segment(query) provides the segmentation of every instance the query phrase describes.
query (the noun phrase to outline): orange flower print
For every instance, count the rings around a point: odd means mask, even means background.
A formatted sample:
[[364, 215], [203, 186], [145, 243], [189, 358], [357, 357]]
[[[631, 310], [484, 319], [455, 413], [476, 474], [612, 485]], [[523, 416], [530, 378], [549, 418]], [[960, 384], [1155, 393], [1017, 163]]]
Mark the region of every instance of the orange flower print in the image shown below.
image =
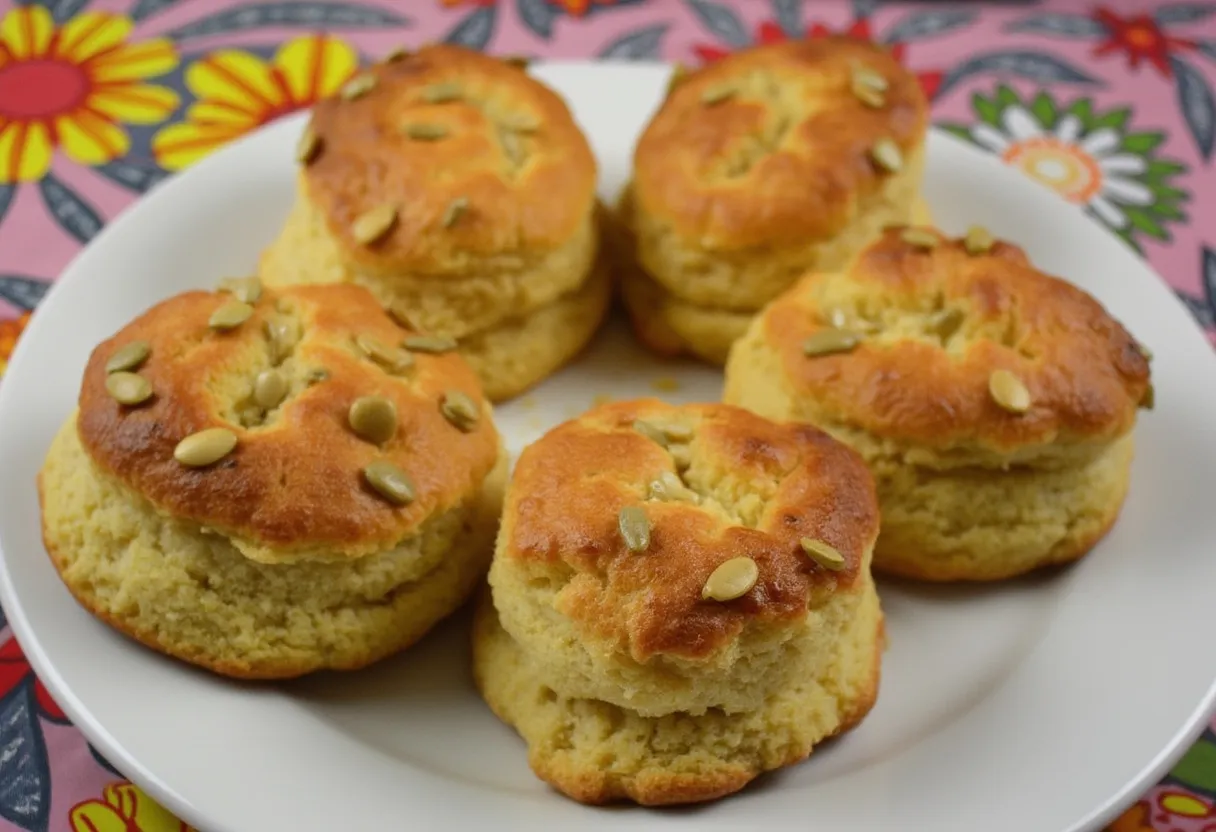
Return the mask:
[[[599, 7], [613, 5], [617, 0], [548, 0], [548, 3], [560, 12], [576, 17], [583, 16], [594, 7]], [[472, 6], [485, 7], [494, 6], [498, 0], [439, 0], [442, 7], [449, 8], [463, 6]]]
[[1107, 828], [1107, 832], [1155, 832], [1149, 822], [1149, 811], [1147, 805], [1143, 803], [1139, 803], [1131, 808]]
[[74, 161], [87, 165], [100, 165], [127, 154], [131, 140], [121, 123], [150, 124], [162, 121], [176, 109], [179, 97], [166, 87], [144, 83], [144, 79], [160, 75], [177, 65], [173, 44], [162, 38], [133, 43], [125, 42], [133, 26], [129, 18], [105, 12], [83, 12], [57, 28], [49, 11], [40, 4], [11, 8], [0, 21], [0, 184], [40, 180], [50, 167], [53, 151], [58, 148]]
[[0, 321], [0, 377], [6, 371], [9, 358], [12, 354], [18, 338], [28, 323], [31, 313], [25, 312], [17, 318]]
[[176, 818], [149, 798], [142, 790], [130, 783], [120, 782], [104, 787], [102, 798], [85, 801], [73, 807], [70, 812], [69, 820], [73, 832], [198, 832], [194, 828]]
[[320, 99], [333, 95], [358, 69], [358, 56], [354, 49], [343, 41], [321, 34], [298, 37], [283, 44], [269, 63], [254, 54], [240, 50], [218, 50], [196, 61], [185, 71], [186, 84], [197, 100], [189, 108], [184, 122], [165, 127], [154, 136], [151, 146], [159, 165], [171, 170], [181, 169], [197, 161], [226, 143], [284, 115], [309, 106]]

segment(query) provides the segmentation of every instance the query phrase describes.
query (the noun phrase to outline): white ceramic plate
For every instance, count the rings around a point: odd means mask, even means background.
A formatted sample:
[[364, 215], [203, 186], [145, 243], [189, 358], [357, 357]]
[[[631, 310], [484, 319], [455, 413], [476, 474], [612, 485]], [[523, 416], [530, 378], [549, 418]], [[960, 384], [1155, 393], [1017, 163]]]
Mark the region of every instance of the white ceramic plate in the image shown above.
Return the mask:
[[[465, 620], [450, 621], [418, 647], [369, 671], [273, 687], [231, 684], [158, 656], [109, 631], [78, 608], [60, 584], [42, 548], [34, 478], [55, 429], [71, 408], [91, 348], [159, 298], [250, 270], [287, 212], [293, 189], [292, 148], [302, 123], [297, 117], [243, 140], [157, 190], [102, 233], [64, 275], [35, 316], [0, 387], [0, 470], [6, 491], [0, 505], [0, 601], [35, 668], [71, 717], [113, 762], [182, 817], [209, 832], [247, 832], [470, 828], [665, 830], [669, 829], [930, 830], [937, 832], [1053, 832], [1097, 828], [1161, 774], [1200, 728], [1214, 693], [1216, 612], [1216, 510], [1216, 357], [1168, 288], [1121, 245], [1068, 205], [986, 156], [937, 134], [930, 141], [927, 196], [942, 227], [957, 232], [977, 221], [1026, 246], [1037, 263], [1091, 291], [1152, 348], [1158, 409], [1141, 419], [1131, 497], [1113, 533], [1080, 566], [1057, 575], [981, 589], [882, 585], [890, 639], [878, 706], [857, 731], [816, 751], [812, 759], [717, 804], [687, 810], [588, 809], [550, 792], [527, 768], [524, 745], [483, 707], [468, 677]], [[653, 382], [679, 380], [673, 401], [715, 400], [721, 387], [719, 374], [688, 364], [659, 364], [634, 347], [618, 323], [581, 361], [498, 414], [513, 451], [605, 396], [654, 395]], [[657, 67], [566, 65], [542, 66], [537, 72], [566, 95], [600, 156], [605, 197], [623, 183], [634, 137], [660, 96], [667, 71]]]

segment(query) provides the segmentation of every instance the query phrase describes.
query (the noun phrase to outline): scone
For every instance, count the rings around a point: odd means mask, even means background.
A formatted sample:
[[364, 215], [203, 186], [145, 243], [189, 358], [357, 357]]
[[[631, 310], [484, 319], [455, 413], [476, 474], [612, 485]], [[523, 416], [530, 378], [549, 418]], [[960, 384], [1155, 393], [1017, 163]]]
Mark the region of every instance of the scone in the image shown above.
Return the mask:
[[237, 281], [226, 292], [187, 292], [157, 304], [94, 350], [85, 371], [77, 408], [54, 439], [39, 478], [44, 544], [69, 591], [94, 615], [153, 649], [230, 677], [287, 678], [322, 669], [358, 669], [407, 646], [457, 607], [483, 578], [491, 556], [506, 467], [499, 437], [474, 373], [460, 357], [429, 337], [400, 328], [365, 289], [354, 286], [314, 286], [261, 291], [255, 281]]
[[1138, 407], [1152, 407], [1148, 353], [1094, 298], [1068, 283], [1038, 271], [1019, 248], [974, 227], [964, 239], [950, 239], [929, 228], [889, 229], [847, 272], [811, 274], [765, 309], [730, 353], [724, 399], [772, 419], [804, 421], [819, 426], [862, 454], [875, 477], [882, 513], [882, 531], [875, 552], [875, 571], [929, 580], [995, 580], [1075, 559], [1087, 553], [1115, 522], [1127, 491]]
[[522, 453], [509, 486], [487, 593], [479, 606], [474, 629], [474, 677], [487, 702], [528, 743], [530, 763], [537, 775], [576, 800], [593, 804], [625, 799], [652, 805], [710, 800], [737, 791], [762, 772], [799, 762], [819, 742], [859, 722], [877, 697], [883, 620], [869, 567], [879, 519], [873, 482], [857, 454], [810, 425], [776, 424], [724, 404], [674, 407], [652, 400], [604, 405], [553, 430]]
[[621, 198], [620, 217], [632, 240], [630, 256], [637, 265], [622, 276], [625, 300], [640, 340], [661, 354], [689, 353], [719, 365], [755, 313], [807, 271], [841, 269], [887, 225], [913, 221], [921, 185], [928, 106], [917, 80], [880, 46], [843, 36], [768, 45], [746, 50], [677, 79], [636, 146], [632, 181]]
[[[513, 64], [456, 46], [437, 45], [373, 66], [347, 84], [337, 97], [317, 102], [298, 150], [298, 195], [283, 230], [261, 258], [261, 276], [269, 286], [302, 283], [354, 283], [368, 288], [385, 306], [407, 316], [411, 325], [436, 335], [455, 338], [476, 366], [502, 361], [514, 368], [508, 378], [483, 373], [484, 388], [493, 401], [511, 397], [537, 382], [577, 353], [592, 337], [608, 306], [604, 273], [596, 270], [601, 253], [596, 161], [562, 98]], [[530, 344], [509, 336], [535, 317], [554, 329], [549, 338]], [[508, 352], [488, 356], [479, 350], [489, 341]]]

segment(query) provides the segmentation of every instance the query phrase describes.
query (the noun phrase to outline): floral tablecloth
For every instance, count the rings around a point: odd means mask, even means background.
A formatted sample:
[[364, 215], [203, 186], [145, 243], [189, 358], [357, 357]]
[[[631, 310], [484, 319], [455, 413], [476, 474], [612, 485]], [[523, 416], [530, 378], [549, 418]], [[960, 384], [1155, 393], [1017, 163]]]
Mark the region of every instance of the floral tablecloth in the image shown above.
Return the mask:
[[[1216, 2], [1048, 0], [1015, 3], [812, 0], [354, 0], [346, 2], [234, 2], [226, 0], [57, 0], [17, 3], [0, 0], [0, 374], [22, 328], [52, 280], [102, 226], [159, 181], [257, 127], [334, 92], [356, 68], [397, 46], [444, 40], [494, 52], [540, 56], [708, 62], [750, 44], [844, 31], [883, 42], [920, 76], [940, 126], [1059, 192], [1153, 265], [1206, 328], [1216, 323], [1216, 57]], [[0, 632], [0, 832], [181, 832], [190, 828], [165, 812], [92, 749], [42, 687], [6, 626]], [[1110, 828], [1115, 832], [1216, 832], [1216, 722], [1178, 765]]]

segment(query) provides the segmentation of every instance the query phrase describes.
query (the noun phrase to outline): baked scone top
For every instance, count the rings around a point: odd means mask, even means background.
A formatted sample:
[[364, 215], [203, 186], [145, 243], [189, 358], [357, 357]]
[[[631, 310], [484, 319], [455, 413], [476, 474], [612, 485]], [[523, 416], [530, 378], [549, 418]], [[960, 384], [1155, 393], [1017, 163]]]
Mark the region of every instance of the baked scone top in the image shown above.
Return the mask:
[[[683, 238], [699, 239], [706, 248], [735, 249], [832, 237], [855, 218], [860, 198], [876, 191], [882, 178], [893, 174], [874, 158], [876, 146], [889, 140], [906, 159], [925, 139], [928, 105], [917, 79], [880, 46], [844, 36], [779, 43], [737, 52], [678, 81], [642, 135], [635, 150], [633, 192], [639, 208]], [[878, 96], [879, 107], [862, 101], [866, 95]], [[869, 83], [873, 92], [856, 92]]]
[[[873, 481], [858, 455], [811, 426], [775, 423], [727, 405], [672, 406], [650, 399], [602, 406], [558, 427], [525, 450], [518, 461], [505, 506], [498, 555], [535, 574], [546, 574], [564, 584], [557, 595], [557, 608], [581, 629], [628, 651], [637, 662], [659, 654], [700, 659], [726, 648], [747, 627], [789, 628], [803, 623], [808, 609], [839, 588], [852, 588], [862, 577], [863, 561], [878, 534], [878, 511]], [[750, 558], [759, 569], [755, 587], [731, 601], [703, 597], [707, 582], [720, 565], [735, 558]], [[643, 550], [631, 550], [622, 529], [621, 512], [628, 507], [643, 511], [650, 540]], [[832, 568], [819, 564], [801, 545], [802, 538], [828, 544], [843, 558]], [[654, 430], [669, 438], [656, 442]]]
[[[412, 334], [389, 317], [365, 289], [347, 284], [263, 291], [247, 320], [225, 331], [208, 324], [220, 308], [230, 309], [235, 300], [228, 292], [189, 291], [155, 305], [94, 350], [87, 365], [79, 398], [78, 431], [87, 453], [100, 470], [145, 498], [160, 511], [228, 537], [251, 560], [274, 562], [324, 557], [351, 558], [391, 548], [430, 518], [472, 498], [497, 461], [499, 439], [474, 373], [456, 353], [409, 352], [410, 366], [390, 370], [384, 356], [401, 357], [385, 349], [378, 363], [359, 345], [398, 348]], [[150, 384], [152, 396], [138, 405], [120, 404], [106, 385], [116, 375], [106, 369], [120, 349], [140, 342], [148, 346], [147, 357], [133, 369]], [[357, 399], [379, 396], [395, 406], [396, 428], [382, 445], [355, 434], [350, 409]], [[235, 448], [210, 465], [194, 468], [175, 457], [182, 439], [211, 428], [224, 428], [236, 436]], [[401, 506], [377, 492], [362, 469], [375, 462], [390, 462], [407, 475], [415, 492], [413, 501]], [[258, 405], [255, 380], [271, 369], [285, 382], [283, 400], [267, 409]], [[443, 415], [460, 393], [480, 412], [463, 430]], [[262, 402], [273, 403], [275, 391], [262, 390]]]
[[[587, 223], [594, 208], [597, 168], [592, 152], [561, 97], [514, 65], [461, 47], [437, 45], [365, 69], [336, 96], [315, 104], [309, 129], [314, 139], [301, 142], [302, 186], [308, 199], [318, 206], [348, 259], [375, 268], [432, 272], [457, 271], [462, 257], [502, 254], [526, 256], [559, 247]], [[369, 242], [359, 230], [360, 217], [393, 211], [392, 223], [375, 239]]]
[[[790, 394], [798, 401], [801, 415], [818, 424], [861, 429], [882, 439], [949, 452], [1011, 454], [1028, 460], [1049, 448], [1107, 442], [1133, 428], [1138, 406], [1151, 406], [1150, 368], [1145, 350], [1095, 299], [1077, 287], [1035, 269], [1021, 249], [976, 229], [968, 238], [950, 239], [935, 230], [889, 228], [845, 273], [808, 275], [765, 310], [755, 325], [766, 343], [777, 351]], [[807, 355], [836, 327], [861, 336], [853, 350]], [[996, 370], [1011, 374], [1029, 396], [1021, 402], [999, 401], [1011, 392], [1008, 378], [993, 379]]]

